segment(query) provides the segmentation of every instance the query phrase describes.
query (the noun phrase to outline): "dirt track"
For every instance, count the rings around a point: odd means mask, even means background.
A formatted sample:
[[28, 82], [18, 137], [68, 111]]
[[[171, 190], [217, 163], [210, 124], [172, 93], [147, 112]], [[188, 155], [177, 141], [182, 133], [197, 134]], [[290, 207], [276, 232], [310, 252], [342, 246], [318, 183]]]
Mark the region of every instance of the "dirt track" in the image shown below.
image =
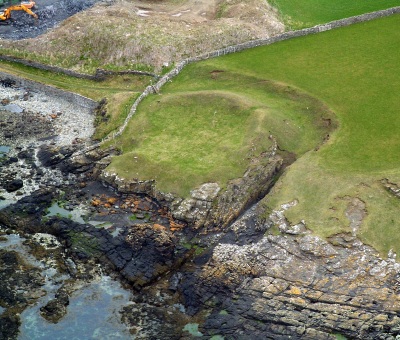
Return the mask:
[[145, 16], [149, 17], [154, 16], [166, 18], [177, 21], [184, 21], [188, 23], [197, 23], [215, 19], [217, 6], [217, 0], [188, 0], [183, 3], [175, 6], [170, 3], [164, 2], [156, 3], [152, 2], [134, 1], [138, 8], [139, 9], [137, 13], [140, 16]]

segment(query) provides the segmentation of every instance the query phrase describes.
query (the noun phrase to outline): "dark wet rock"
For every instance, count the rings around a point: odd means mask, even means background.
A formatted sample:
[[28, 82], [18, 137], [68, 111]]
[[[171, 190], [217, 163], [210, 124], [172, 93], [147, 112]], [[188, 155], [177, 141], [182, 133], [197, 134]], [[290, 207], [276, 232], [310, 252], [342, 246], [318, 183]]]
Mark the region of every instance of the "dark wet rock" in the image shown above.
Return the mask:
[[18, 158], [16, 157], [10, 157], [7, 162], [7, 164], [15, 163], [18, 162]]
[[141, 287], [153, 281], [161, 275], [171, 269], [177, 259], [175, 256], [176, 239], [171, 232], [164, 228], [156, 228], [151, 224], [136, 224], [130, 228], [129, 232], [125, 237], [126, 242], [130, 245], [133, 252], [128, 254], [126, 264], [121, 272], [135, 287]]
[[19, 332], [19, 328], [21, 324], [21, 321], [19, 316], [14, 314], [5, 314], [0, 315], [0, 339], [7, 340], [16, 340], [18, 337]]
[[55, 299], [50, 300], [46, 305], [40, 308], [40, 312], [43, 317], [48, 321], [53, 323], [57, 323], [62, 317], [64, 317], [67, 312], [67, 307], [69, 304], [69, 297], [67, 291], [62, 288], [55, 294]]
[[7, 88], [8, 87], [14, 87], [16, 84], [15, 80], [14, 80], [10, 78], [3, 78], [5, 79], [1, 79], [0, 82], [1, 85]]
[[169, 280], [169, 284], [168, 289], [170, 289], [172, 291], [177, 291], [178, 288], [180, 284], [181, 279], [183, 278], [183, 274], [180, 272], [176, 272], [178, 273], [174, 273]]
[[7, 308], [12, 308], [16, 310], [23, 308], [27, 305], [29, 301], [34, 300], [40, 296], [34, 292], [42, 286], [43, 280], [40, 275], [40, 271], [38, 268], [34, 268], [26, 264], [18, 254], [16, 251], [9, 251], [1, 249], [0, 252], [0, 306]]
[[33, 155], [34, 151], [33, 149], [26, 149], [24, 150], [23, 150], [18, 153], [18, 157], [21, 159], [28, 159], [32, 160], [33, 159]]
[[8, 182], [3, 185], [4, 189], [8, 192], [14, 192], [22, 188], [24, 184], [22, 180], [20, 179], [14, 179]]
[[[86, 172], [93, 169], [95, 167], [102, 166], [102, 160], [107, 158], [112, 154], [116, 152], [114, 149], [103, 150], [97, 147], [90, 150], [79, 150], [79, 146], [75, 145], [59, 147], [48, 145], [43, 145], [38, 152], [38, 157], [42, 164], [47, 167], [57, 167], [64, 173], [79, 173]], [[109, 164], [110, 160], [104, 162], [104, 167]]]
[[48, 145], [43, 145], [40, 149], [38, 153], [38, 157], [43, 166], [48, 167], [54, 166], [55, 165], [59, 163], [67, 157], [71, 156], [72, 154], [75, 150], [73, 147], [56, 147]]
[[20, 199], [17, 203], [0, 210], [0, 224], [6, 225], [22, 231], [33, 233], [42, 231], [41, 222], [42, 217], [46, 208], [50, 206], [54, 197], [52, 190], [38, 190], [31, 195]]
[[181, 252], [177, 251], [176, 246], [177, 241], [173, 234], [164, 227], [151, 224], [137, 224], [130, 226], [128, 231], [121, 236], [113, 237], [109, 232], [104, 229], [80, 224], [64, 218], [55, 218], [49, 220], [46, 224], [46, 231], [58, 237], [68, 248], [71, 255], [81, 261], [86, 261], [90, 259], [96, 259], [106, 266], [114, 268], [135, 288], [140, 288], [154, 281], [182, 260], [187, 249], [181, 249]]

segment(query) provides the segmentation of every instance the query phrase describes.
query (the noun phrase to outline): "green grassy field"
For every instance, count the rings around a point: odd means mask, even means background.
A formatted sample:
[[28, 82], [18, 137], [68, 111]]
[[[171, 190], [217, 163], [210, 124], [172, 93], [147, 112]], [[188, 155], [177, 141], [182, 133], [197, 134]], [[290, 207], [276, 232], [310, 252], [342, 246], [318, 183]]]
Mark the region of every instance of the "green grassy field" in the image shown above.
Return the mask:
[[[283, 148], [301, 155], [323, 136], [312, 118], [324, 107], [321, 103], [311, 116], [303, 115], [309, 106], [304, 100], [306, 93], [324, 103], [335, 112], [340, 125], [326, 144], [317, 151], [308, 151], [292, 165], [264, 201], [266, 212], [294, 199], [300, 202], [285, 214], [292, 223], [302, 220], [316, 233], [325, 237], [341, 231], [350, 232], [350, 222], [345, 213], [354, 197], [364, 201], [366, 216], [356, 234], [384, 254], [391, 248], [400, 252], [400, 237], [399, 200], [391, 196], [379, 182], [384, 178], [400, 182], [400, 168], [398, 128], [400, 124], [398, 94], [400, 90], [400, 76], [398, 70], [398, 52], [400, 48], [400, 14], [390, 17], [301, 38], [290, 40], [203, 62], [188, 67], [163, 90], [161, 95], [151, 97], [143, 103], [125, 136], [119, 143], [128, 147], [128, 135], [136, 146], [113, 164], [118, 167], [124, 164], [126, 172], [137, 161], [137, 172], [142, 174], [142, 167], [152, 169], [146, 173], [165, 177], [164, 187], [175, 181], [173, 187], [183, 186], [186, 190], [194, 184], [192, 177], [203, 180], [221, 165], [222, 173], [238, 174], [242, 165], [238, 164], [236, 171], [224, 167], [222, 155], [229, 149], [230, 157], [243, 158], [258, 135], [263, 139], [269, 131], [276, 135]], [[205, 177], [196, 177], [197, 168], [184, 162], [191, 151], [213, 159], [205, 167], [209, 174]], [[202, 140], [211, 141], [202, 154], [200, 145], [190, 143], [191, 137], [197, 141]], [[211, 125], [214, 112], [223, 124], [213, 130]], [[251, 135], [252, 127], [259, 127], [260, 134]], [[285, 129], [283, 124], [288, 122], [291, 128]], [[195, 127], [196, 135], [192, 134], [191, 126]], [[181, 152], [182, 143], [187, 150]], [[175, 130], [170, 130], [169, 124], [173, 125]], [[214, 173], [215, 179], [222, 174]], [[164, 149], [171, 151], [168, 156]]]
[[278, 8], [285, 22], [294, 28], [302, 28], [312, 26], [318, 24], [366, 13], [397, 6], [400, 6], [400, 2], [396, 0], [354, 0], [350, 2], [345, 0], [338, 0], [334, 1], [324, 0], [300, 0], [296, 1], [290, 0], [273, 0], [269, 2], [277, 8]]
[[397, 136], [400, 119], [398, 101], [398, 94], [400, 90], [400, 78], [398, 70], [398, 52], [400, 48], [400, 32], [397, 28], [400, 23], [400, 14], [390, 17], [377, 20], [298, 39], [294, 39], [269, 46], [249, 50], [242, 53], [212, 60], [216, 68], [225, 69], [260, 76], [296, 86], [325, 102], [332, 109], [337, 113], [341, 128], [332, 138], [330, 147], [322, 149], [320, 156], [326, 167], [339, 171], [368, 173], [399, 168], [400, 160], [396, 153], [400, 146], [400, 140]]
[[246, 74], [256, 74], [265, 78], [294, 85], [325, 102], [337, 115], [340, 127], [331, 137], [328, 143], [317, 152], [311, 152], [297, 161], [283, 177], [265, 203], [270, 208], [278, 208], [280, 204], [296, 199], [300, 203], [287, 212], [287, 216], [294, 224], [304, 219], [309, 227], [324, 237], [339, 231], [349, 231], [349, 221], [344, 214], [352, 197], [357, 197], [365, 202], [367, 215], [358, 234], [384, 254], [391, 248], [400, 251], [400, 238], [399, 201], [388, 194], [379, 183], [384, 177], [398, 182], [400, 178], [400, 168], [398, 128], [400, 124], [398, 94], [400, 90], [400, 75], [398, 71], [398, 52], [400, 48], [399, 15], [389, 17], [336, 30], [313, 36], [309, 36], [255, 49], [213, 60], [215, 68], [236, 71], [240, 70]]

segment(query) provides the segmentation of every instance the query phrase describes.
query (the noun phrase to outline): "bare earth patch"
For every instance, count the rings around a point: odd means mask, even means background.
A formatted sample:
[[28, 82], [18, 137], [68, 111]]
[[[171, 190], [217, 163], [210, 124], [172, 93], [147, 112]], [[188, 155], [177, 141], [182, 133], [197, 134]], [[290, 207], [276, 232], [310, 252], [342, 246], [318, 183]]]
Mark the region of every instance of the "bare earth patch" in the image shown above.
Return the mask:
[[72, 68], [83, 70], [111, 64], [123, 67], [129, 67], [148, 64], [158, 70], [165, 66], [184, 58], [253, 39], [269, 37], [284, 32], [284, 26], [279, 19], [276, 11], [263, 0], [252, 0], [244, 2], [235, 0], [139, 1], [117, 0], [113, 2], [100, 2], [88, 9], [70, 17], [62, 22], [59, 26], [36, 38], [18, 41], [0, 40], [4, 48], [25, 50], [47, 59], [50, 63]]

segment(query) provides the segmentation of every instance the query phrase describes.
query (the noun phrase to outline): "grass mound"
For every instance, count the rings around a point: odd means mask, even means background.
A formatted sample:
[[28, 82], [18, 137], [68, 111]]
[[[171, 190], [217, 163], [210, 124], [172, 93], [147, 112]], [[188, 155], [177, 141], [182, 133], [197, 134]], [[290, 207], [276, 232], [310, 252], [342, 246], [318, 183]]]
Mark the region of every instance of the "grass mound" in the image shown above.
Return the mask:
[[[140, 105], [138, 111], [121, 137], [114, 141], [122, 150], [123, 154], [113, 159], [109, 169], [128, 179], [156, 179], [158, 189], [167, 192], [174, 192], [185, 197], [190, 190], [205, 182], [217, 182], [223, 187], [228, 180], [242, 176], [252, 158], [256, 157], [268, 149], [271, 145], [270, 135], [277, 139], [282, 148], [289, 152], [300, 155], [321, 143], [329, 129], [333, 129], [333, 114], [321, 103], [291, 87], [261, 79], [257, 77], [217, 70], [206, 62], [190, 66], [170, 84], [164, 88], [162, 94], [149, 97]], [[191, 80], [195, 74], [196, 82]], [[239, 75], [241, 80], [237, 82]]]
[[328, 0], [300, 0], [296, 1], [288, 0], [273, 0], [268, 1], [279, 10], [286, 24], [295, 29], [313, 26], [319, 24], [366, 13], [389, 8], [392, 7], [399, 6], [399, 2], [395, 0], [354, 0], [350, 2], [345, 0], [330, 1]]

